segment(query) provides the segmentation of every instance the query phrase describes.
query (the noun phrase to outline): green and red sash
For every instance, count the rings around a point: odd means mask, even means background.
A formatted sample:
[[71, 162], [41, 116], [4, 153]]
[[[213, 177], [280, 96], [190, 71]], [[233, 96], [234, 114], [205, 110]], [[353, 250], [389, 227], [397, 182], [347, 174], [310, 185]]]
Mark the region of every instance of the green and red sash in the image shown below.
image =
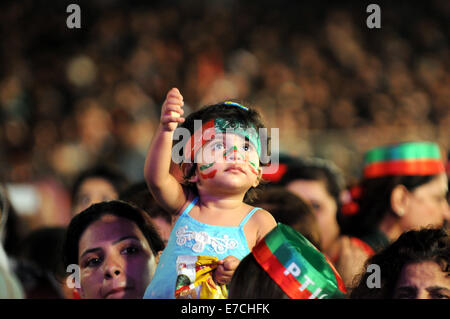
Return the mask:
[[252, 253], [259, 264], [290, 298], [295, 299], [315, 299], [344, 298], [347, 291], [342, 279], [330, 261], [313, 245], [303, 236], [292, 228], [279, 222], [278, 225], [262, 240], [253, 248]]
[[433, 175], [445, 172], [444, 164], [441, 158], [441, 154], [437, 144], [429, 142], [410, 142], [380, 147], [375, 148], [367, 152], [364, 159], [364, 178], [374, 178], [388, 176], [407, 176], [416, 175], [420, 176]]

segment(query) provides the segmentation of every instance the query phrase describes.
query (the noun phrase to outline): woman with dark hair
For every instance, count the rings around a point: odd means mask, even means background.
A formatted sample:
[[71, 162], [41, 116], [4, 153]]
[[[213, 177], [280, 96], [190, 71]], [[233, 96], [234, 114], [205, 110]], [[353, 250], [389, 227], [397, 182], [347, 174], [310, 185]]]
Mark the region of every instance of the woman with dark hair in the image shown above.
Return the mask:
[[391, 242], [395, 240], [405, 231], [429, 226], [440, 227], [450, 218], [448, 203], [446, 198], [448, 191], [448, 182], [439, 148], [435, 143], [425, 142], [409, 142], [373, 148], [365, 154], [363, 179], [360, 184], [350, 189], [351, 196], [342, 208], [342, 214], [341, 227], [343, 232], [359, 238], [370, 246], [374, 253], [385, 247]]
[[364, 247], [365, 257], [349, 274], [341, 274], [348, 279], [347, 284], [351, 284], [355, 271], [359, 272], [365, 260], [393, 242], [404, 232], [429, 226], [440, 227], [449, 216], [448, 205], [446, 198], [448, 190], [447, 179], [439, 148], [435, 143], [425, 142], [409, 142], [373, 148], [365, 154], [363, 178], [359, 185], [350, 188], [348, 197], [341, 209], [341, 215], [339, 219], [342, 233], [350, 236]]
[[379, 286], [371, 288], [367, 283], [370, 279], [372, 272], [364, 272], [357, 286], [351, 291], [350, 299], [395, 299], [399, 298], [406, 299], [450, 299], [450, 237], [448, 232], [441, 228], [439, 229], [428, 229], [414, 230], [404, 233], [393, 243], [385, 249], [373, 256], [367, 261], [366, 265], [374, 264], [380, 267]]
[[94, 204], [74, 217], [68, 227], [63, 248], [63, 257], [65, 266], [74, 265], [79, 265], [79, 286], [76, 290], [82, 298], [93, 299], [113, 298], [118, 299], [138, 299], [143, 297], [145, 289], [150, 282], [156, 268], [158, 252], [164, 249], [164, 244], [158, 233], [153, 226], [148, 215], [130, 204], [120, 201], [111, 201]]

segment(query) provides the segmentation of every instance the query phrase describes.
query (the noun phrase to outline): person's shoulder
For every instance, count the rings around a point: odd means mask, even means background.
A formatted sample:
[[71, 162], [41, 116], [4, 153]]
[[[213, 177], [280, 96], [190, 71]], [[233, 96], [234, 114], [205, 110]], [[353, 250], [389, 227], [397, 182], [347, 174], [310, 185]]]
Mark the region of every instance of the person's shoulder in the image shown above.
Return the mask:
[[258, 207], [251, 218], [252, 221], [257, 224], [263, 226], [263, 229], [270, 228], [270, 229], [276, 226], [276, 221], [272, 214], [268, 211], [264, 209]]

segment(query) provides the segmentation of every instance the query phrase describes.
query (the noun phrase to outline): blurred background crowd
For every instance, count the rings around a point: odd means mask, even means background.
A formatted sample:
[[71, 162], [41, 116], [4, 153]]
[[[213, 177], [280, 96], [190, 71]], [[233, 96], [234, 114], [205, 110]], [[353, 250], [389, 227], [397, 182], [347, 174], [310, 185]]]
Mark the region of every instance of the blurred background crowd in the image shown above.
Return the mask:
[[[412, 140], [430, 140], [438, 143], [447, 157], [450, 146], [450, 59], [449, 40], [450, 2], [443, 0], [424, 1], [412, 4], [407, 1], [381, 2], [381, 29], [369, 29], [366, 24], [368, 3], [349, 1], [239, 1], [235, 0], [139, 1], [104, 0], [51, 2], [25, 0], [0, 2], [0, 179], [10, 185], [33, 185], [39, 192], [39, 213], [32, 204], [16, 209], [29, 219], [29, 228], [66, 225], [71, 217], [70, 188], [79, 173], [98, 163], [112, 164], [121, 170], [132, 183], [142, 180], [145, 156], [160, 115], [160, 107], [168, 90], [175, 86], [183, 93], [186, 111], [231, 98], [260, 110], [267, 128], [279, 128], [279, 151], [294, 156], [316, 156], [333, 161], [343, 172], [348, 183], [360, 177], [362, 154], [369, 148], [383, 144]], [[73, 2], [81, 7], [81, 29], [68, 29], [66, 7]]]

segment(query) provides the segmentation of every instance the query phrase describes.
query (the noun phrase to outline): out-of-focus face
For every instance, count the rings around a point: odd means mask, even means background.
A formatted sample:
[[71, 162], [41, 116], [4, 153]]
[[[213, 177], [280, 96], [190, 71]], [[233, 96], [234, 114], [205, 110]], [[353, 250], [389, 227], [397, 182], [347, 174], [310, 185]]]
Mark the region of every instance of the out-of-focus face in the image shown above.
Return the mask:
[[316, 216], [319, 225], [322, 249], [326, 251], [339, 235], [339, 226], [336, 219], [337, 209], [337, 205], [334, 199], [327, 191], [324, 182], [315, 180], [295, 180], [287, 185], [287, 189], [299, 196], [311, 205]]
[[429, 182], [418, 187], [409, 193], [409, 199], [404, 215], [400, 220], [401, 226], [404, 231], [428, 226], [439, 227], [443, 225], [445, 220], [450, 220], [450, 216], [449, 207], [447, 199], [448, 187], [448, 182], [446, 174], [440, 174], [434, 178]]
[[430, 261], [425, 261], [423, 262], [408, 264], [404, 266], [401, 272], [395, 288], [393, 297], [397, 299], [450, 299], [450, 277], [448, 273], [443, 271], [441, 267], [436, 262]]
[[91, 205], [100, 202], [114, 200], [118, 199], [119, 195], [112, 184], [106, 180], [102, 178], [98, 177], [93, 177], [87, 179], [83, 181], [79, 188], [79, 190], [74, 200], [73, 207], [73, 214], [77, 214], [87, 208]]
[[91, 299], [141, 299], [154, 274], [156, 267], [155, 257], [144, 235], [135, 223], [127, 219], [111, 215], [104, 215], [98, 220], [94, 222], [83, 232], [79, 242], [79, 255], [78, 260], [80, 268], [80, 294], [82, 298]]

